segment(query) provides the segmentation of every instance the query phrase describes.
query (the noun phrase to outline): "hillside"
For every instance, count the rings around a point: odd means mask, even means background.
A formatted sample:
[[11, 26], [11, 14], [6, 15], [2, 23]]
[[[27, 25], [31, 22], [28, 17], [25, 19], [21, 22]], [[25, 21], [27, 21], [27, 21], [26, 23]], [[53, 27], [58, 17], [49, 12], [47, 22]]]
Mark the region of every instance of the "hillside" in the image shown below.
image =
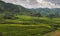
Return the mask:
[[25, 8], [21, 6], [9, 3], [8, 3], [1, 1], [0, 2], [0, 13], [5, 12], [6, 11], [14, 13], [12, 12], [16, 13], [21, 12], [29, 12], [28, 9]]
[[[0, 36], [45, 36], [46, 35], [46, 36], [50, 36], [51, 35], [51, 36], [56, 36], [54, 34], [56, 34], [58, 36], [59, 34], [56, 33], [60, 33], [60, 8], [53, 8], [53, 9], [49, 9], [49, 8], [36, 8], [36, 9], [28, 9], [21, 6], [20, 5], [16, 5], [11, 3], [7, 3], [2, 1], [0, 1]], [[56, 30], [59, 30], [59, 31], [56, 31]], [[54, 33], [55, 30], [56, 32]], [[53, 32], [53, 33], [52, 33]]]
[[8, 3], [1, 1], [0, 2], [0, 13], [4, 13], [4, 14], [8, 12], [11, 13], [18, 14], [22, 15], [20, 14], [27, 15], [33, 16], [37, 16], [42, 17], [40, 16], [45, 17], [52, 15], [54, 15], [56, 17], [60, 17], [60, 8], [51, 8], [53, 9], [46, 8], [42, 8], [30, 9], [25, 8], [19, 5], [11, 4], [13, 3]]

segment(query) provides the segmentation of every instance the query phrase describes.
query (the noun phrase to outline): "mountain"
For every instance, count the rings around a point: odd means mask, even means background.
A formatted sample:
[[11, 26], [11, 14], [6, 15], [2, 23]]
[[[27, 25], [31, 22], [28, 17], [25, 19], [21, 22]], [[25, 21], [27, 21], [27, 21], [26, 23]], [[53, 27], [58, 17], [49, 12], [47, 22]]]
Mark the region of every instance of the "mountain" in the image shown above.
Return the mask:
[[30, 9], [28, 9], [20, 5], [13, 4], [11, 3], [7, 3], [3, 1], [0, 1], [0, 13], [7, 13], [7, 12], [11, 13], [15, 13], [16, 15], [16, 13], [25, 15], [36, 16], [47, 16], [51, 14], [54, 14], [55, 16], [58, 15], [60, 16], [60, 8], [38, 8], [34, 9], [36, 8]]
[[53, 9], [45, 8], [39, 8], [35, 9], [31, 9], [34, 11], [39, 12], [44, 12], [42, 11], [47, 12], [60, 12], [60, 8], [51, 8]]
[[51, 8], [53, 9], [45, 8], [39, 8], [35, 9], [31, 9], [32, 11], [40, 13], [42, 16], [46, 16], [53, 15], [57, 17], [57, 16], [60, 17], [60, 8]]
[[5, 11], [12, 12], [16, 13], [14, 12], [29, 12], [28, 9], [25, 8], [19, 5], [15, 5], [15, 4], [8, 3], [1, 1], [0, 2], [0, 11]]
[[60, 13], [60, 8], [51, 8], [53, 9], [45, 8], [38, 8], [36, 9], [32, 9], [32, 11], [39, 12], [43, 12], [46, 13], [44, 12], [51, 13]]
[[18, 5], [20, 5], [26, 8], [30, 8], [28, 9], [33, 8], [60, 8], [60, 0], [1, 0], [4, 1], [7, 3], [12, 3]]

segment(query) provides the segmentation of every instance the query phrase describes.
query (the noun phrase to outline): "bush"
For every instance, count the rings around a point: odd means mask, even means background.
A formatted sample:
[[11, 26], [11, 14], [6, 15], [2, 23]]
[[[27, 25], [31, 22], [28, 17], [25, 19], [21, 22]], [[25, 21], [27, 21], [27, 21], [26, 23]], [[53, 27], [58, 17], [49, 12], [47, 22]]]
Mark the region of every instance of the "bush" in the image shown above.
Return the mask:
[[5, 14], [3, 18], [6, 19], [18, 19], [18, 17], [16, 17], [12, 14], [9, 13]]

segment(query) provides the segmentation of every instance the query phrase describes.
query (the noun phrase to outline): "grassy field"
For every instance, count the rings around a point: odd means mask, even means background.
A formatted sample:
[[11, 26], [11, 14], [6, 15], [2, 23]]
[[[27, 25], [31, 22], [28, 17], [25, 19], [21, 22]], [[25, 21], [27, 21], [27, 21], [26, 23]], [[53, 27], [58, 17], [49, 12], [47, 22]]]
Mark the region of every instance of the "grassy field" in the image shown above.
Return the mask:
[[45, 34], [55, 30], [54, 28], [46, 24], [47, 25], [40, 24], [42, 25], [26, 25], [14, 24], [0, 24], [0, 36], [43, 36]]
[[[53, 31], [59, 30], [60, 32], [59, 28], [60, 30], [60, 18], [52, 18], [52, 19], [45, 17], [35, 17], [23, 15], [19, 16], [15, 16], [19, 18], [20, 19], [17, 19], [13, 20], [15, 19], [11, 20], [13, 19], [0, 19], [0, 36], [44, 36], [48, 33], [55, 32]], [[50, 36], [50, 34], [47, 35]]]

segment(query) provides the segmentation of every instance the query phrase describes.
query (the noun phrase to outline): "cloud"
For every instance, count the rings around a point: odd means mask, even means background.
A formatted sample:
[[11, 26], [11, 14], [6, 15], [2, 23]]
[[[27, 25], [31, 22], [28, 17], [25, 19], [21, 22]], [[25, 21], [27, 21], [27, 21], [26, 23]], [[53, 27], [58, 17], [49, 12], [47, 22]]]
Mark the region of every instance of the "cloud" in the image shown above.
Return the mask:
[[54, 4], [60, 5], [60, 0], [46, 0], [44, 1], [50, 2]]
[[17, 5], [21, 5], [25, 7], [26, 8], [60, 8], [60, 0], [2, 0], [8, 3], [12, 3]]

